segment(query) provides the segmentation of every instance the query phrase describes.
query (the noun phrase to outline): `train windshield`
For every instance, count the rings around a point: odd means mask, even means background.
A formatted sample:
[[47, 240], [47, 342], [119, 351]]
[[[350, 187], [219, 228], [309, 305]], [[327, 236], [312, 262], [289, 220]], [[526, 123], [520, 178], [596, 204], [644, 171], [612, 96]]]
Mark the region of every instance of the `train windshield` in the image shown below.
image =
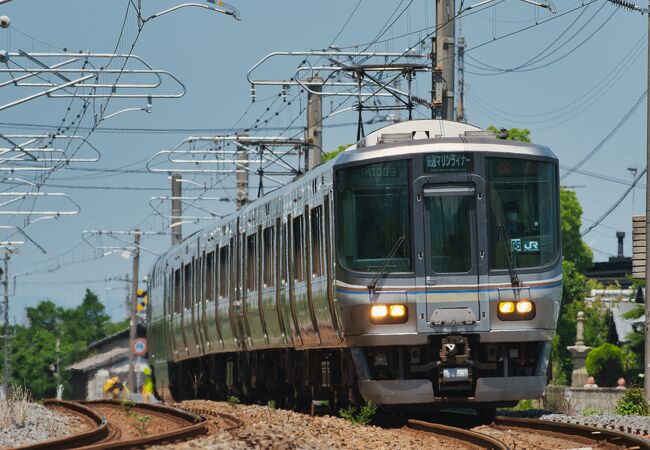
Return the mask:
[[511, 254], [513, 265], [518, 268], [539, 267], [550, 264], [556, 259], [558, 252], [557, 183], [554, 163], [508, 158], [486, 158], [488, 171], [489, 188], [490, 252], [490, 269], [508, 269], [507, 254]]
[[382, 270], [386, 272], [408, 272], [412, 270], [410, 253], [411, 243], [410, 233], [409, 182], [409, 161], [401, 160], [364, 165], [340, 170], [337, 174], [338, 207], [337, 212], [337, 229], [340, 263], [348, 269], [363, 272], [376, 272]]

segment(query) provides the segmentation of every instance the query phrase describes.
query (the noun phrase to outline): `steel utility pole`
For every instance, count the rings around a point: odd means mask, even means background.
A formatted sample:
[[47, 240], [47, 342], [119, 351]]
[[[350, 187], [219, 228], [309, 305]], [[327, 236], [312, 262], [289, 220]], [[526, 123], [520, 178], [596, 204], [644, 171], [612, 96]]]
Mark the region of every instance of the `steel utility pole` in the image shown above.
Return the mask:
[[[646, 208], [645, 223], [646, 235], [645, 276], [646, 294], [644, 299], [645, 305], [645, 344], [644, 361], [645, 365], [644, 376], [645, 399], [650, 401], [650, 301], [647, 300], [650, 293], [650, 258], [648, 254], [648, 240], [650, 237], [650, 183], [646, 183]], [[650, 95], [647, 95], [647, 141], [646, 166], [650, 161]], [[647, 87], [650, 88], [650, 34], [648, 34], [648, 45], [647, 76]], [[650, 32], [650, 13], [648, 13], [648, 29]], [[649, 175], [646, 179], [650, 179]]]
[[171, 205], [171, 242], [173, 246], [181, 242], [182, 238], [182, 227], [180, 223], [181, 222], [182, 210], [181, 202], [182, 190], [181, 183], [182, 177], [178, 174], [172, 174], [171, 179], [172, 196]]
[[10, 382], [10, 371], [9, 348], [9, 274], [8, 270], [10, 255], [10, 250], [5, 247], [4, 252], [3, 282], [2, 282], [4, 290], [3, 307], [3, 334], [4, 338], [3, 345], [3, 372], [1, 390], [1, 397], [8, 398]]
[[436, 0], [436, 37], [435, 42], [436, 46], [435, 57], [436, 55], [435, 65], [439, 67], [442, 80], [440, 93], [442, 102], [441, 119], [454, 121], [454, 100], [455, 78], [455, 0]]
[[246, 147], [242, 146], [239, 151], [239, 154], [236, 159], [240, 161], [237, 165], [236, 174], [236, 207], [239, 209], [248, 203], [248, 180], [249, 176], [248, 169], [248, 151]]
[[55, 346], [56, 356], [55, 369], [57, 384], [56, 392], [56, 396], [57, 400], [62, 400], [63, 388], [61, 381], [60, 365], [61, 361], [60, 356], [60, 339], [61, 338], [57, 337], [56, 342], [56, 348]]
[[[305, 134], [305, 139], [308, 145], [307, 156], [307, 169], [310, 170], [317, 166], [321, 162], [322, 142], [322, 96], [311, 92], [308, 93], [307, 114], [307, 126]], [[316, 92], [321, 92], [324, 81], [321, 77], [314, 77], [309, 80], [310, 85], [310, 89]]]
[[458, 83], [459, 93], [456, 112], [456, 120], [459, 122], [465, 122], [464, 103], [465, 86], [464, 77], [464, 56], [465, 46], [466, 46], [464, 37], [460, 36], [458, 39]]
[[129, 350], [129, 367], [127, 384], [131, 394], [135, 393], [136, 384], [135, 381], [135, 355], [132, 348], [134, 342], [137, 337], [137, 295], [138, 287], [139, 265], [140, 243], [140, 231], [137, 227], [135, 231], [134, 244], [133, 265], [131, 302], [130, 325]]

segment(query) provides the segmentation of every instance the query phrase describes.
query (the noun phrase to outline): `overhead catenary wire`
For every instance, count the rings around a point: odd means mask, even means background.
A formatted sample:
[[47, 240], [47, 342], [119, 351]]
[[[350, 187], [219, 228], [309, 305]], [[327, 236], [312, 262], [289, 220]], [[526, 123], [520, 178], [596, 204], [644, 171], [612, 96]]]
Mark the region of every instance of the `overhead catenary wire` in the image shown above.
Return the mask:
[[625, 199], [629, 193], [633, 190], [642, 177], [646, 174], [647, 170], [647, 165], [643, 170], [639, 172], [632, 183], [614, 203], [597, 219], [588, 227], [580, 233], [580, 236], [583, 237], [595, 228], [599, 226], [603, 220], [609, 216]]
[[632, 106], [623, 117], [615, 126], [599, 143], [599, 144], [586, 155], [577, 163], [559, 177], [562, 180], [572, 174], [575, 170], [580, 168], [604, 147], [622, 127], [629, 119], [646, 98], [647, 94], [647, 90], [646, 89], [636, 102]]

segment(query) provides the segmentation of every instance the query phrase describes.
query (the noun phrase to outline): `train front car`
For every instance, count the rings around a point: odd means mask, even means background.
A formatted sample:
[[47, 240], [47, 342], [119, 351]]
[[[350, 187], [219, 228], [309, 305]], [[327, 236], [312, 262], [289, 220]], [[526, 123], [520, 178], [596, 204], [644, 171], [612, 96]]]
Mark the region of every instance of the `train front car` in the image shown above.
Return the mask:
[[436, 121], [412, 121], [389, 126], [367, 136], [355, 149], [341, 153], [335, 165], [336, 290], [338, 306], [363, 397], [380, 405], [455, 404], [487, 409], [514, 404], [518, 400], [538, 397], [546, 386], [551, 346], [560, 306], [562, 277], [559, 212], [558, 161], [547, 147], [498, 139], [466, 124]]

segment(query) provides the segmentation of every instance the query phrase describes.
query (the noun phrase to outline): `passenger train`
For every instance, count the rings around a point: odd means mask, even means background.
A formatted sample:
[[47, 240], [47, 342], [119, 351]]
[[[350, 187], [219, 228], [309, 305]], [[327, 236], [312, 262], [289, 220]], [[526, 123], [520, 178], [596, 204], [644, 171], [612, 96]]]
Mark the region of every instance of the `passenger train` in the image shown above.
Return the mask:
[[333, 159], [190, 236], [158, 258], [149, 276], [148, 337], [157, 393], [165, 399], [224, 398], [231, 395], [256, 400], [273, 400], [285, 408], [326, 399], [335, 412], [340, 405], [370, 401], [387, 408], [461, 406], [487, 411], [541, 395], [546, 386], [552, 342], [560, 307], [562, 276], [559, 213], [558, 158], [545, 146], [498, 139], [491, 133], [466, 124], [436, 120], [413, 120], [390, 125], [371, 133]]

